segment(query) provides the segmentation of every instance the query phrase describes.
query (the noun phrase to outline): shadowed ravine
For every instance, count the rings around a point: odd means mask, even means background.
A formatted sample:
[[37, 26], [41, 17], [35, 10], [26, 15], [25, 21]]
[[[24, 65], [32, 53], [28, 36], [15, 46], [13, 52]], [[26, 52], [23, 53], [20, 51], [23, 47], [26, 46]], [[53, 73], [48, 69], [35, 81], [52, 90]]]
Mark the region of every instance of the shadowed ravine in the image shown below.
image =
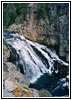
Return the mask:
[[27, 76], [30, 81], [31, 85], [29, 86], [31, 87], [39, 89], [39, 90], [43, 88], [47, 89], [51, 92], [53, 96], [59, 96], [68, 95], [69, 78], [68, 76], [69, 76], [68, 70], [69, 64], [60, 59], [56, 53], [55, 50], [51, 50], [47, 47], [44, 45], [39, 44], [35, 42], [33, 42], [24, 38], [24, 37], [16, 33], [17, 34], [12, 34], [5, 32], [4, 33], [4, 39], [7, 43], [12, 52], [11, 55], [11, 57], [13, 52], [13, 55], [15, 50], [17, 59], [16, 61], [12, 61], [12, 58], [11, 61], [12, 62], [17, 65], [17, 69], [21, 72]]

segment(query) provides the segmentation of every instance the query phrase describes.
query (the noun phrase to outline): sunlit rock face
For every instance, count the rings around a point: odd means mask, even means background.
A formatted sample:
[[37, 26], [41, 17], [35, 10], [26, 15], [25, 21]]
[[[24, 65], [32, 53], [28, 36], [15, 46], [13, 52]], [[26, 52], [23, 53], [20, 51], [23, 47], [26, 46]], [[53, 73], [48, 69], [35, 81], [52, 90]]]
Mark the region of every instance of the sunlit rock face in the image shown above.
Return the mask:
[[[37, 17], [39, 5], [38, 3], [30, 3], [27, 8], [27, 13], [26, 20], [23, 20], [21, 23], [20, 19], [23, 18], [23, 14], [20, 14], [20, 16], [15, 17], [15, 22], [8, 27], [9, 31], [18, 32], [28, 39], [44, 44], [51, 46], [57, 47], [57, 48], [59, 52], [59, 56], [63, 58], [65, 61], [69, 62], [69, 4], [67, 3], [48, 3], [46, 4], [46, 8], [45, 10], [47, 14], [46, 18], [44, 19], [40, 18], [39, 20]], [[5, 12], [7, 9], [7, 16], [8, 14], [7, 21], [3, 23], [6, 24], [7, 24], [10, 22], [10, 18], [11, 16], [10, 15], [16, 16], [15, 13], [16, 15], [16, 10], [13, 4], [5, 4], [4, 6]], [[23, 9], [22, 10], [21, 6], [23, 7], [23, 4], [19, 4], [20, 8], [19, 11], [21, 8], [21, 12], [23, 12]]]

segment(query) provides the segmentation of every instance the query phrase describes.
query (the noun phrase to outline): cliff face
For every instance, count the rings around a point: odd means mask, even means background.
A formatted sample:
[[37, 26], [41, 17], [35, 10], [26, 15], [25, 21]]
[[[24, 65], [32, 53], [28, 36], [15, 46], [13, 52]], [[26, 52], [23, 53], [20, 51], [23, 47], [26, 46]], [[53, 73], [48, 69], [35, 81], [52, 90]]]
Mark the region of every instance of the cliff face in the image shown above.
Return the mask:
[[[45, 18], [43, 18], [45, 19], [36, 17], [38, 16], [39, 6], [38, 4], [29, 4], [27, 10], [27, 15], [25, 20], [23, 21], [21, 22], [23, 23], [18, 23], [20, 18], [24, 16], [21, 16], [23, 15], [16, 17], [15, 22], [14, 24], [9, 25], [8, 29], [10, 30], [8, 31], [18, 32], [18, 33], [23, 35], [27, 38], [33, 41], [39, 42], [40, 43], [45, 44], [49, 46], [57, 47], [59, 54], [59, 56], [63, 58], [67, 61], [69, 61], [68, 55], [69, 53], [69, 47], [68, 49], [69, 45], [69, 15], [68, 11], [69, 13], [68, 9], [69, 10], [67, 2], [66, 4], [62, 4], [58, 3], [59, 4], [46, 4], [46, 12], [47, 14]], [[9, 6], [8, 8], [10, 8]], [[41, 13], [43, 13], [42, 11]]]

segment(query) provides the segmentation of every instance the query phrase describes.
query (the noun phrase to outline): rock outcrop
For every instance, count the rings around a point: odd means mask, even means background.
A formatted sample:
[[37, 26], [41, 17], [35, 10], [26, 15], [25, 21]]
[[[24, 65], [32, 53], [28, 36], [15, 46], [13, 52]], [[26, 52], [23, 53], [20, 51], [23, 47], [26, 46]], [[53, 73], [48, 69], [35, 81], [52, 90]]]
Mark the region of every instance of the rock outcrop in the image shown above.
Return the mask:
[[59, 56], [63, 58], [61, 59], [67, 60], [65, 61], [69, 62], [69, 56], [68, 58], [69, 54], [69, 16], [68, 11], [69, 13], [69, 8], [68, 4], [47, 4], [46, 11], [47, 11], [47, 15], [45, 19], [39, 19], [38, 21], [37, 16], [38, 8], [38, 4], [34, 4], [36, 3], [32, 4], [29, 4], [28, 7], [27, 15], [26, 20], [21, 23], [22, 24], [17, 24], [17, 22], [9, 26], [8, 30], [12, 32], [18, 32], [20, 34], [24, 35], [26, 38], [31, 40], [34, 41], [50, 46], [55, 47], [57, 48]]
[[30, 83], [26, 75], [23, 74], [18, 71], [17, 70], [17, 66], [15, 65], [11, 62], [9, 62], [10, 56], [10, 49], [6, 46], [8, 45], [4, 45], [3, 48], [3, 54], [4, 58], [3, 63], [3, 97], [39, 97], [39, 91], [35, 89], [31, 88], [29, 88], [29, 85]]

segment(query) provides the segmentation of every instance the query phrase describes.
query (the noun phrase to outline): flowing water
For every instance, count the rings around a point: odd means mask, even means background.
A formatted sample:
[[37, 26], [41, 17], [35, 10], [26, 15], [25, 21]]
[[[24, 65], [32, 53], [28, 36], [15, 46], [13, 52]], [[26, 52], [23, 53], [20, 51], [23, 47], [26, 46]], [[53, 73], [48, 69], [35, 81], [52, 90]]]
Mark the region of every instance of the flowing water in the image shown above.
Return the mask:
[[[26, 75], [30, 81], [30, 87], [36, 88], [40, 90], [40, 89], [44, 88], [48, 90], [52, 93], [53, 96], [59, 96], [68, 95], [69, 93], [68, 89], [69, 83], [69, 64], [60, 59], [56, 53], [54, 49], [51, 49], [44, 45], [39, 44], [35, 42], [33, 42], [24, 38], [23, 36], [18, 34], [18, 33], [13, 34], [6, 32], [4, 32], [4, 40], [7, 41], [8, 45], [8, 46], [11, 50], [12, 53], [14, 49], [16, 52], [16, 53], [18, 60], [14, 62], [17, 66], [18, 70], [25, 74], [26, 74]], [[21, 70], [20, 65], [24, 66], [23, 67]]]

